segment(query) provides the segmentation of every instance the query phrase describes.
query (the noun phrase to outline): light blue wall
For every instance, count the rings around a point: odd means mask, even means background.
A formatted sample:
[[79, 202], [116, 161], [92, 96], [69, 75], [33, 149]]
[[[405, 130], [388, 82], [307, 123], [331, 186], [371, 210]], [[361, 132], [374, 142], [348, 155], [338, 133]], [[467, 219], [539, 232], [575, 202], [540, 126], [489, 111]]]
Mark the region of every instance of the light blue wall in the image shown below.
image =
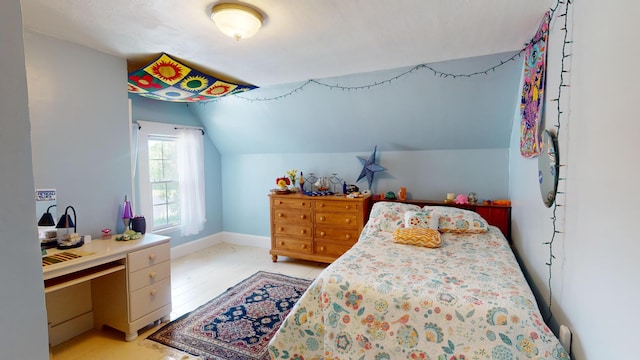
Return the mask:
[[28, 359], [41, 360], [48, 359], [47, 321], [45, 309], [44, 290], [39, 243], [36, 227], [33, 172], [32, 168], [30, 130], [23, 41], [20, 0], [0, 1], [0, 65], [0, 130], [0, 255], [0, 334], [0, 357], [4, 359]]
[[126, 77], [126, 60], [101, 52], [32, 32], [25, 32], [25, 47], [29, 103], [32, 127], [33, 163], [35, 186], [39, 188], [57, 188], [58, 215], [69, 205], [75, 208], [77, 215], [77, 232], [99, 237], [103, 228], [122, 229], [121, 208], [124, 196], [131, 193], [129, 126], [127, 91], [122, 79]]
[[[188, 105], [199, 116], [222, 155], [223, 227], [225, 231], [269, 236], [269, 211], [267, 194], [275, 185], [275, 178], [292, 169], [327, 177], [334, 173], [351, 184], [355, 182], [362, 168], [357, 156], [368, 158], [377, 144], [378, 162], [388, 170], [376, 175], [372, 190], [377, 193], [397, 190], [401, 186], [407, 187], [410, 197], [417, 199], [443, 199], [447, 192], [463, 193], [476, 192], [481, 199], [507, 198], [508, 192], [508, 147], [521, 68], [522, 59], [516, 59], [493, 71], [478, 76], [457, 78], [436, 76], [430, 70], [422, 69], [387, 83], [366, 89], [348, 91], [311, 84], [287, 97], [271, 101], [247, 101], [240, 97], [256, 99], [281, 95], [302, 84], [292, 84], [266, 88], [204, 104]], [[486, 70], [515, 54], [510, 53], [432, 64], [433, 68], [448, 73], [463, 74]], [[322, 83], [358, 86], [385, 81], [409, 69], [396, 69], [377, 73], [358, 74], [331, 79], [322, 79]], [[369, 188], [365, 180], [356, 184], [362, 189]]]
[[[221, 159], [220, 154], [210, 138], [204, 135], [204, 153], [205, 186], [206, 222], [203, 231], [196, 235], [186, 236], [181, 236], [179, 231], [166, 234], [172, 238], [172, 246], [180, 245], [199, 238], [218, 233], [223, 230], [222, 213]], [[165, 102], [145, 98], [135, 95], [130, 95], [132, 102], [132, 121], [140, 120], [191, 126], [202, 127], [202, 123], [188, 108], [186, 104]], [[143, 214], [148, 217], [151, 215]]]
[[[418, 199], [444, 199], [447, 192], [462, 193], [476, 192], [481, 199], [506, 198], [508, 189], [508, 149], [481, 149], [475, 150], [390, 151], [378, 153], [378, 163], [387, 170], [376, 174], [372, 186], [375, 193], [391, 191], [396, 192], [402, 185], [407, 188], [409, 198]], [[368, 189], [366, 178], [356, 183], [357, 178], [362, 170], [362, 166], [357, 157], [368, 158], [373, 149], [360, 153], [275, 154], [234, 154], [223, 156], [222, 169], [224, 195], [224, 231], [269, 236], [269, 205], [267, 195], [270, 189], [275, 188], [275, 178], [285, 175], [286, 170], [296, 169], [308, 175], [313, 172], [318, 176], [330, 176], [335, 173], [349, 184], [356, 184], [361, 190]]]
[[[327, 84], [346, 86], [361, 86], [383, 83], [379, 86], [354, 90], [332, 89], [312, 83], [287, 97], [270, 101], [248, 101], [242, 98], [256, 99], [271, 98], [288, 93], [303, 84], [291, 84], [258, 89], [238, 96], [229, 96], [213, 102], [190, 105], [210, 132], [212, 139], [222, 154], [307, 153], [338, 153], [367, 151], [376, 143], [381, 151], [398, 151], [460, 149], [491, 149], [508, 147], [514, 101], [512, 94], [516, 93], [519, 80], [521, 57], [516, 61], [509, 61], [497, 70], [471, 77], [443, 77], [423, 68], [389, 82], [385, 82], [411, 69], [405, 68], [320, 80]], [[465, 74], [485, 70], [513, 56], [513, 52], [434, 64], [432, 68], [448, 73]]]

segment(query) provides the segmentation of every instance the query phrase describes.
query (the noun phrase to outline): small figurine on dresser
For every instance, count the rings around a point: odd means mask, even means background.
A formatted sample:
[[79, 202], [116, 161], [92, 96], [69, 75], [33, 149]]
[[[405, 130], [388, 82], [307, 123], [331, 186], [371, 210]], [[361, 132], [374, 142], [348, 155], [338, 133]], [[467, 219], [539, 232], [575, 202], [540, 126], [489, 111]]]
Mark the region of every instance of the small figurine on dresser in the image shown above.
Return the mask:
[[467, 196], [463, 194], [460, 194], [456, 196], [455, 201], [456, 204], [468, 204], [469, 202]]

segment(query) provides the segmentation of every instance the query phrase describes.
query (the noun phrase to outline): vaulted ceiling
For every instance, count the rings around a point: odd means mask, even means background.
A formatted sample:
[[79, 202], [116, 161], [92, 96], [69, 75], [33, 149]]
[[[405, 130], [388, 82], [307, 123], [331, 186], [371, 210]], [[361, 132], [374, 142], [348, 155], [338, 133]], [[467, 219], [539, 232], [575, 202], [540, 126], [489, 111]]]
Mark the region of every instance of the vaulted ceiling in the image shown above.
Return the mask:
[[222, 34], [209, 17], [214, 0], [22, 0], [23, 22], [26, 29], [62, 39], [133, 61], [163, 52], [233, 79], [261, 86], [265, 86], [397, 68], [408, 66], [519, 50], [532, 37], [543, 14], [554, 1], [546, 0], [245, 0], [265, 15], [264, 27], [253, 38], [237, 41]]

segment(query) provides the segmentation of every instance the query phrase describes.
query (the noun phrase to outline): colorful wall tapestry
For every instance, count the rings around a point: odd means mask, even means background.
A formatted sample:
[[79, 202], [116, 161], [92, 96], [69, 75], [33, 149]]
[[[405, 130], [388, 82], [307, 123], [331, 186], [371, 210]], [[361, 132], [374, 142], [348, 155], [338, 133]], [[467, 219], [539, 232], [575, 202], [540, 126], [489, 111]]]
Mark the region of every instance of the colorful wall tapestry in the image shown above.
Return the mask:
[[201, 72], [172, 58], [163, 52], [159, 57], [147, 65], [128, 74], [128, 91], [145, 97], [160, 100], [176, 102], [194, 102], [207, 101], [229, 95], [247, 91], [257, 88], [256, 86], [236, 84], [221, 80], [211, 75]]
[[547, 12], [544, 17], [534, 37], [525, 50], [525, 60], [523, 78], [523, 85], [520, 108], [521, 110], [521, 123], [520, 150], [522, 157], [531, 158], [538, 156], [540, 151], [539, 141], [539, 129], [543, 113], [545, 80], [546, 74], [546, 61], [548, 32], [550, 17], [550, 12]]

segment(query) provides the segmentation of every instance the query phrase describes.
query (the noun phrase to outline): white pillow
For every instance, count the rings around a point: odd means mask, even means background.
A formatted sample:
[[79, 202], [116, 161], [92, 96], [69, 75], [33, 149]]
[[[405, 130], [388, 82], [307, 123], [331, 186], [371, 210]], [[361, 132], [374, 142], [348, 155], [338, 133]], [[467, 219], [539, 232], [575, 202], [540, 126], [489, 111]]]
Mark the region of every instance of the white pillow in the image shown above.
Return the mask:
[[407, 228], [424, 228], [429, 229], [438, 230], [439, 224], [439, 215], [437, 215], [435, 211], [428, 209], [425, 209], [417, 211], [409, 211], [405, 212], [405, 217], [404, 226]]

